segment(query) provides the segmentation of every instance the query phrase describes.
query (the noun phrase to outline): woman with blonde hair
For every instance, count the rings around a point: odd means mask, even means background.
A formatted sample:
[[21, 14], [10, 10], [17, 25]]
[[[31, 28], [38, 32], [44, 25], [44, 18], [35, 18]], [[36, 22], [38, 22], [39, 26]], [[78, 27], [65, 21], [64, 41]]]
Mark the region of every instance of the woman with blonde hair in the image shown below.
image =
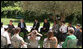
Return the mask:
[[29, 44], [30, 42], [30, 48], [38, 48], [39, 44], [40, 43], [38, 43], [42, 35], [43, 34], [38, 33], [38, 31], [37, 30], [33, 30], [32, 32], [28, 34]]

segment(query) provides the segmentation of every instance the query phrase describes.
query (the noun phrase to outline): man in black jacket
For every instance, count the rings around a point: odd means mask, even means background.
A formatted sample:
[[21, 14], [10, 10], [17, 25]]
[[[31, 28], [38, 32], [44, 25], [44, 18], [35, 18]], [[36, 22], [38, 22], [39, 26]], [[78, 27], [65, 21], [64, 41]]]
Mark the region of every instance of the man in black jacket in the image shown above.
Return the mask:
[[49, 32], [48, 31], [50, 27], [50, 23], [46, 20], [48, 19], [44, 19], [43, 29], [42, 27], [40, 31], [41, 33], [45, 32]]
[[22, 18], [18, 24], [18, 28], [19, 26], [21, 28], [21, 32], [25, 33], [24, 34], [24, 39], [25, 39], [28, 31], [26, 29], [26, 25], [23, 19]]
[[33, 25], [33, 29], [32, 27], [31, 32], [33, 30], [37, 30], [38, 31], [40, 24], [36, 18]]

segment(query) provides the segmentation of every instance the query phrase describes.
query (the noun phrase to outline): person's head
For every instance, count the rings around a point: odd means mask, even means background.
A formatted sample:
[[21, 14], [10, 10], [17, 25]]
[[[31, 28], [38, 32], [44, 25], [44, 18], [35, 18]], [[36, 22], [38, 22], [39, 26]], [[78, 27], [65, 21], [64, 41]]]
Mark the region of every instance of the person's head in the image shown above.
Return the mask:
[[21, 30], [18, 26], [17, 28], [14, 29], [15, 34], [19, 34]]
[[31, 33], [31, 37], [33, 37], [35, 39], [38, 32], [36, 31], [38, 30], [33, 30]]
[[49, 21], [46, 19], [44, 19], [44, 22], [47, 23]]
[[52, 30], [49, 30], [47, 34], [48, 39], [54, 36], [54, 34]]
[[20, 22], [24, 22], [24, 19], [21, 19]]
[[32, 33], [33, 34], [35, 35], [39, 32], [37, 30], [33, 30]]
[[72, 28], [71, 27], [68, 31], [69, 36], [70, 35], [74, 33], [74, 29]]
[[62, 23], [63, 26], [65, 23], [65, 21], [61, 21]]
[[58, 22], [55, 20], [54, 23], [55, 24]]
[[35, 18], [35, 22], [38, 22], [37, 18], [36, 20]]
[[78, 30], [80, 28], [80, 24], [77, 24], [76, 27]]
[[80, 29], [80, 32], [82, 32], [82, 26]]
[[73, 23], [69, 22], [68, 26], [72, 26], [72, 24]]
[[13, 21], [11, 19], [10, 21], [10, 25], [12, 25]]

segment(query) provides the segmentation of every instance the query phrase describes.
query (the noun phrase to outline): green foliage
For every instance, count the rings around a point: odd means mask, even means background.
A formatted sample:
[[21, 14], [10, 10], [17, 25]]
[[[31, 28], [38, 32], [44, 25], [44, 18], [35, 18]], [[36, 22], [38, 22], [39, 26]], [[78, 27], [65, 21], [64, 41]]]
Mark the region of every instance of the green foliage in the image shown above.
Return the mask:
[[34, 19], [39, 19], [39, 21], [43, 21], [45, 18], [48, 19], [48, 20], [53, 22], [53, 20], [54, 20], [58, 17], [55, 15], [59, 15], [61, 18], [61, 20], [65, 20], [65, 18], [68, 23], [70, 20], [70, 18], [73, 23], [74, 24], [78, 23], [82, 24], [82, 2], [80, 1], [34, 1], [36, 2], [32, 1], [1, 1], [1, 17], [5, 18], [3, 17], [8, 18], [15, 18], [19, 17], [24, 18], [27, 22], [27, 20], [30, 21], [34, 21]]
[[[1, 1], [1, 17], [9, 18], [15, 18], [18, 14], [19, 11], [21, 11], [21, 7], [19, 5], [20, 2], [14, 1]], [[11, 17], [11, 16], [12, 16], [13, 17]]]

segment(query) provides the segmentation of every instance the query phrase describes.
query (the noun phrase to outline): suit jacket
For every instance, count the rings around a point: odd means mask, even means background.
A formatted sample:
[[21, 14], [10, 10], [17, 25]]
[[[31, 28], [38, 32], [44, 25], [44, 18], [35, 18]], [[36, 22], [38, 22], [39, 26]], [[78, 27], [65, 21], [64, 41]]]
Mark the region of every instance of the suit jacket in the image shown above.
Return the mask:
[[[22, 28], [21, 27], [21, 22], [19, 22], [18, 25], [18, 27]], [[25, 22], [23, 22], [24, 28], [26, 28], [26, 26]]]
[[39, 21], [36, 25], [36, 22], [34, 22], [33, 28], [38, 30], [38, 29], [40, 25]]
[[49, 31], [50, 25], [49, 21], [48, 23], [44, 23], [43, 26], [44, 29], [45, 27], [47, 31], [48, 29]]

